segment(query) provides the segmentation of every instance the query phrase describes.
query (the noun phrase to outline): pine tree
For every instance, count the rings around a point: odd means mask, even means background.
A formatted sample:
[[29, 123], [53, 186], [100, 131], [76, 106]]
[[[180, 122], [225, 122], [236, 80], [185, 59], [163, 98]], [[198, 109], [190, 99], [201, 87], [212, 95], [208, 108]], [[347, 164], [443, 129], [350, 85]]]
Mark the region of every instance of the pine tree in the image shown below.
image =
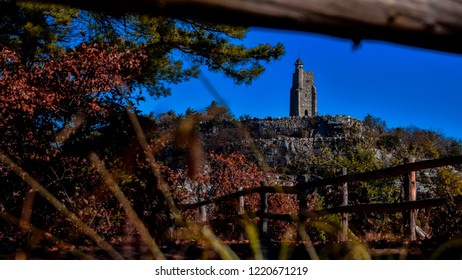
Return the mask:
[[13, 50], [21, 57], [21, 62], [26, 69], [30, 69], [34, 65], [40, 63], [49, 58], [63, 52], [66, 46], [72, 39], [72, 28], [71, 23], [79, 14], [78, 10], [72, 9], [66, 9], [56, 6], [51, 5], [20, 3], [22, 4], [9, 4], [7, 13], [0, 15], [0, 45], [0, 49], [6, 48]]
[[148, 91], [152, 97], [166, 96], [170, 94], [170, 86], [199, 76], [201, 67], [213, 72], [220, 72], [238, 84], [249, 84], [265, 70], [263, 64], [279, 58], [285, 53], [282, 44], [274, 45], [262, 44], [252, 47], [245, 46], [242, 42], [249, 29], [207, 23], [193, 20], [133, 15], [114, 15], [67, 9], [51, 5], [25, 4], [16, 4], [10, 13], [0, 16], [0, 46], [15, 50], [21, 58], [25, 67], [31, 67], [58, 53], [67, 51], [82, 43], [89, 42], [116, 44], [121, 48], [135, 50], [143, 48], [148, 56], [143, 67], [143, 74], [137, 81], [137, 86]]

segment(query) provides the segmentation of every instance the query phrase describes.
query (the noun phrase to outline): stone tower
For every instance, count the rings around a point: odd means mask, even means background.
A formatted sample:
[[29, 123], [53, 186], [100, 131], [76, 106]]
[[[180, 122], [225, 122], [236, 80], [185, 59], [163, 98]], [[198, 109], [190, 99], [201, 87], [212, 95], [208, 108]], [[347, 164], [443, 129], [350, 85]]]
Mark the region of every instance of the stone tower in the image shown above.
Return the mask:
[[295, 71], [293, 75], [292, 87], [290, 93], [290, 116], [317, 116], [317, 103], [316, 88], [314, 84], [314, 76], [313, 72], [305, 72], [303, 66], [303, 61], [299, 58], [295, 63]]

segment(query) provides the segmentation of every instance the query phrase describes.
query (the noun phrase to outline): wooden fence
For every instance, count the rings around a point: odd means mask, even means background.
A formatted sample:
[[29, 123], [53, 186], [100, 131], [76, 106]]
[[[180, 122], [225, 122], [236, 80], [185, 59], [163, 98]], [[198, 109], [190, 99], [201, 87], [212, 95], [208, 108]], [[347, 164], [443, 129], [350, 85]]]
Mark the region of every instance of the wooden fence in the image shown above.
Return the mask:
[[[255, 188], [245, 189], [223, 196], [191, 204], [183, 204], [178, 207], [182, 209], [201, 209], [201, 220], [206, 221], [204, 206], [240, 198], [240, 209], [244, 208], [244, 202], [243, 197], [255, 193], [260, 193], [261, 204], [259, 212], [246, 214], [250, 218], [260, 217], [260, 232], [262, 237], [267, 237], [268, 219], [292, 222], [303, 223], [308, 219], [321, 217], [326, 215], [341, 214], [341, 222], [340, 241], [348, 241], [348, 213], [368, 213], [377, 212], [392, 213], [403, 212], [404, 220], [405, 238], [412, 241], [416, 240], [416, 227], [417, 209], [421, 209], [442, 206], [449, 202], [447, 198], [437, 198], [421, 200], [417, 200], [416, 189], [416, 171], [458, 164], [462, 164], [462, 155], [445, 158], [415, 162], [411, 159], [406, 159], [404, 164], [388, 168], [356, 174], [347, 174], [346, 168], [342, 168], [342, 176], [335, 177], [300, 183], [294, 186], [269, 186], [265, 183]], [[394, 203], [381, 203], [352, 205], [348, 205], [348, 183], [355, 182], [363, 182], [398, 177], [404, 176], [404, 202]], [[342, 194], [342, 202], [340, 206], [314, 211], [308, 211], [307, 205], [307, 193], [315, 189], [333, 185], [341, 186]], [[297, 194], [299, 209], [298, 215], [268, 213], [268, 193]], [[453, 197], [451, 203], [462, 203], [462, 197]]]

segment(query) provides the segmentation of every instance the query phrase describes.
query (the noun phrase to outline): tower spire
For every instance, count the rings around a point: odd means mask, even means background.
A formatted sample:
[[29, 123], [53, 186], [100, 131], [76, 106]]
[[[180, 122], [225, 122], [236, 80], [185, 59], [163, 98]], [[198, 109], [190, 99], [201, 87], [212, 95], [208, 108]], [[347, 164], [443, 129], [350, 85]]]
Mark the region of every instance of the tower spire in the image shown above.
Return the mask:
[[290, 116], [300, 116], [298, 117], [306, 116], [310, 117], [313, 116], [317, 116], [317, 101], [316, 88], [314, 85], [314, 76], [313, 72], [305, 72], [303, 63], [300, 57], [295, 61], [295, 71], [293, 74], [293, 78], [292, 87], [290, 93]]
[[303, 60], [302, 62], [301, 58], [298, 58], [295, 63], [294, 65], [296, 66], [296, 70], [301, 70], [303, 73]]

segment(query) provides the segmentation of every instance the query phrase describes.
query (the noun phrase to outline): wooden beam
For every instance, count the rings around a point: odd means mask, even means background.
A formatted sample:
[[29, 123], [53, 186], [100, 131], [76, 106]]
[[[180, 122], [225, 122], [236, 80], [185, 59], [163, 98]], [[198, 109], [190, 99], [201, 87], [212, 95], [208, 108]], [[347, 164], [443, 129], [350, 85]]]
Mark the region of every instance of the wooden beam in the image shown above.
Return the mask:
[[[404, 201], [416, 201], [416, 172], [412, 171], [404, 174]], [[404, 216], [404, 224], [405, 232], [410, 241], [416, 241], [416, 227], [417, 211], [414, 209], [405, 212], [403, 216]], [[405, 159], [405, 164], [409, 164], [414, 162], [415, 160], [413, 157]]]
[[462, 156], [454, 156], [452, 157], [442, 158], [438, 159], [421, 161], [392, 167], [378, 170], [361, 173], [357, 174], [353, 174], [329, 178], [298, 184], [296, 187], [304, 191], [328, 185], [340, 185], [346, 182], [366, 182], [376, 180], [401, 176], [408, 172], [440, 167], [450, 165], [462, 164]]
[[177, 208], [185, 210], [188, 209], [194, 209], [202, 206], [220, 202], [226, 201], [255, 193], [261, 193], [259, 194], [268, 193], [295, 193], [295, 189], [292, 187], [277, 187], [266, 186], [262, 187], [258, 187], [249, 189], [246, 189], [229, 194], [222, 196], [202, 201], [196, 203], [186, 204], [179, 204]]
[[[260, 213], [262, 214], [262, 218], [260, 220], [260, 239], [264, 241], [268, 241], [268, 223], [267, 218], [264, 217], [265, 214], [268, 213], [268, 193], [264, 192], [260, 192]], [[266, 182], [262, 182], [261, 187], [266, 187], [268, 186]]]
[[[364, 214], [373, 213], [387, 213], [391, 214], [401, 212], [418, 209], [424, 209], [443, 206], [450, 202], [458, 205], [462, 205], [462, 196], [457, 196], [450, 199], [446, 198], [438, 198], [396, 203], [385, 203], [365, 204], [341, 206], [318, 210], [307, 212], [302, 215], [298, 214], [294, 215], [290, 214], [277, 214], [259, 211], [255, 213], [246, 213], [246, 218], [264, 217], [268, 219], [272, 219], [291, 222], [298, 222], [301, 218], [306, 219], [314, 219], [329, 215], [345, 213], [366, 213]], [[245, 218], [241, 215], [235, 215], [237, 216], [227, 217], [231, 219], [236, 218]]]
[[[342, 242], [348, 241], [348, 213], [342, 213], [341, 216], [341, 226], [340, 241], [344, 241]], [[347, 184], [346, 182], [342, 184], [342, 202], [341, 206], [348, 206], [349, 202], [348, 195], [348, 182]], [[346, 167], [342, 167], [342, 175], [347, 175], [347, 169]]]
[[[412, 46], [448, 52], [462, 53], [462, 41], [460, 37], [462, 33], [462, 0], [410, 0], [406, 1], [388, 0], [236, 0], [97, 0], [90, 1], [78, 0], [30, 0], [29, 2], [36, 2], [60, 4], [89, 10], [109, 12], [118, 14], [131, 13], [191, 18], [219, 23], [249, 26], [257, 26], [307, 31], [338, 37], [352, 39], [355, 44], [366, 39], [387, 41]], [[27, 2], [23, 0], [17, 2]]]
[[179, 208], [184, 209], [194, 209], [201, 206], [224, 201], [255, 193], [278, 193], [297, 194], [301, 192], [310, 190], [330, 185], [340, 185], [349, 182], [365, 182], [401, 176], [408, 172], [451, 165], [462, 164], [462, 156], [455, 156], [453, 157], [421, 161], [383, 169], [356, 174], [345, 175], [297, 184], [295, 187], [281, 186], [274, 187], [270, 186], [265, 186], [247, 189], [219, 197], [191, 204], [186, 204], [178, 205]]
[[[376, 212], [387, 213], [394, 213], [418, 209], [430, 208], [443, 206], [448, 203], [448, 199], [444, 198], [438, 198], [434, 199], [430, 199], [397, 203], [388, 203], [366, 204], [343, 206], [336, 207], [314, 211], [312, 211], [303, 216], [304, 219], [314, 219], [329, 215], [343, 213], [372, 213]], [[300, 222], [300, 215], [279, 214], [269, 213], [263, 214], [259, 212], [257, 213], [252, 213], [248, 214], [250, 218], [263, 216], [269, 219], [291, 222]], [[462, 204], [462, 196], [452, 198], [451, 202], [460, 205]]]
[[[315, 211], [315, 214], [320, 215], [327, 215], [339, 213], [371, 213], [375, 212], [388, 213], [394, 213], [418, 209], [432, 208], [434, 207], [443, 206], [448, 203], [449, 200], [445, 198], [437, 198], [431, 199], [404, 202], [396, 203], [387, 203], [365, 204], [354, 205], [335, 207], [323, 210]], [[460, 204], [460, 197], [453, 202], [459, 204]]]

